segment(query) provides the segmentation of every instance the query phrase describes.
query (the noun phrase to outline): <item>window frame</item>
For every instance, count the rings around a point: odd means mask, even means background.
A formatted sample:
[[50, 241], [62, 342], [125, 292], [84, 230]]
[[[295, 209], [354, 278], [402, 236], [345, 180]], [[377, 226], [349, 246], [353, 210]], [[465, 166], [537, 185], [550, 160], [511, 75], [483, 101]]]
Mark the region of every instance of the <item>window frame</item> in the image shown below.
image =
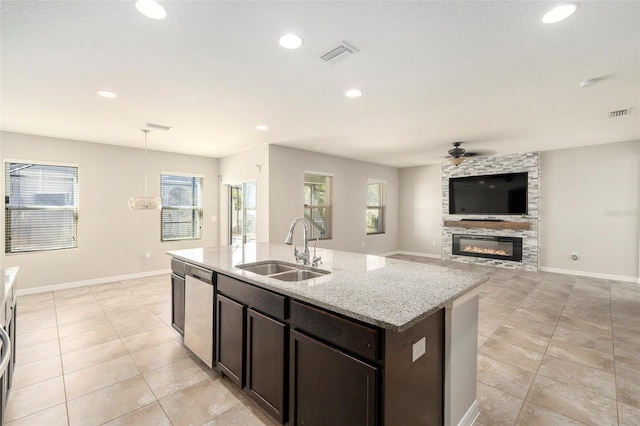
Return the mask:
[[[321, 172], [309, 171], [305, 171], [303, 175], [303, 217], [307, 220], [309, 227], [309, 239], [312, 240], [333, 240], [333, 174]], [[306, 204], [306, 187], [312, 185], [307, 182], [307, 176], [321, 177], [325, 178], [326, 191], [328, 195], [326, 204]], [[315, 208], [322, 218], [322, 210], [326, 211], [325, 215], [327, 220], [325, 236], [319, 236], [313, 231], [318, 229], [314, 225], [314, 221], [311, 220], [312, 214]]]
[[[367, 190], [366, 213], [367, 211], [366, 220], [367, 226], [366, 224], [367, 235], [377, 235], [386, 233], [386, 181], [380, 179], [368, 178], [367, 181]], [[369, 205], [369, 200], [368, 193], [370, 185], [379, 185], [379, 205]], [[370, 210], [377, 210], [378, 221], [382, 220], [382, 226], [379, 225], [377, 230], [373, 231], [369, 231], [369, 216], [368, 214]]]
[[[11, 256], [32, 253], [38, 253], [63, 250], [73, 250], [79, 248], [79, 229], [80, 207], [80, 166], [76, 163], [67, 163], [51, 161], [31, 160], [4, 158], [2, 161], [4, 167], [3, 171], [4, 175], [5, 215], [5, 227], [4, 250], [5, 256]], [[73, 190], [74, 205], [70, 206], [36, 206], [13, 207], [5, 201], [10, 196], [7, 190], [11, 182], [10, 175], [7, 174], [7, 168], [12, 164], [26, 164], [42, 166], [59, 167], [71, 168], [75, 169], [75, 182]], [[53, 248], [42, 248], [13, 251], [7, 251], [11, 245], [10, 241], [12, 237], [11, 227], [6, 225], [11, 221], [10, 212], [15, 210], [34, 211], [54, 211], [67, 210], [73, 212], [73, 222], [72, 245]]]
[[[160, 241], [165, 242], [199, 240], [203, 239], [204, 211], [203, 205], [204, 189], [204, 176], [200, 174], [185, 173], [177, 172], [168, 172], [162, 171], [160, 174], [160, 194], [163, 195], [163, 176], [179, 177], [183, 178], [198, 179], [199, 183], [198, 194], [193, 198], [198, 200], [197, 205], [191, 205], [177, 206], [167, 205], [163, 200], [160, 216]], [[165, 225], [179, 223], [188, 223], [186, 222], [173, 222], [165, 223], [165, 211], [187, 211], [192, 210], [191, 221], [192, 231], [190, 235], [185, 237], [165, 237]], [[193, 188], [195, 181], [192, 181], [192, 188]]]

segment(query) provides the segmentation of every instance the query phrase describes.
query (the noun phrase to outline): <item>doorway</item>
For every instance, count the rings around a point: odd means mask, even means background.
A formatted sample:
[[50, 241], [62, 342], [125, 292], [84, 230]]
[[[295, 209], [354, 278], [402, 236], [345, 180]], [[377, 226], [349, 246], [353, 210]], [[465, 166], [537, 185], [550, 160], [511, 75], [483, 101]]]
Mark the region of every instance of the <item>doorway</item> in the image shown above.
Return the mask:
[[256, 185], [255, 181], [242, 182], [244, 183], [229, 186], [229, 244], [234, 245], [240, 245], [255, 242], [256, 236], [257, 202]]

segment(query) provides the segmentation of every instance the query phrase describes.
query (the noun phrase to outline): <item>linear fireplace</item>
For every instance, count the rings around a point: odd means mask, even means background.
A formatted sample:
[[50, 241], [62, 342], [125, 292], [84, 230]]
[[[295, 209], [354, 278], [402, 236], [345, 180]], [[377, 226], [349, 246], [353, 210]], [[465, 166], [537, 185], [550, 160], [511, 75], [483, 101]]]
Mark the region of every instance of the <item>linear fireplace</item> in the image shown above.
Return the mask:
[[482, 235], [475, 235], [453, 234], [452, 247], [452, 254], [456, 255], [487, 258], [522, 262], [522, 250], [523, 242], [522, 238], [513, 237]]

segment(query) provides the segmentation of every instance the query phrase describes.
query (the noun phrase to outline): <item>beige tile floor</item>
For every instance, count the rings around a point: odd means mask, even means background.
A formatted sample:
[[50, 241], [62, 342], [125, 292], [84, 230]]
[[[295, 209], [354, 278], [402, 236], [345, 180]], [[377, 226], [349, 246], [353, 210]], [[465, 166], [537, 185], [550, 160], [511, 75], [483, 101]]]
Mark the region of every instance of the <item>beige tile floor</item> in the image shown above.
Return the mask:
[[[179, 337], [170, 327], [170, 285], [168, 275], [18, 297], [17, 368], [5, 418], [9, 425], [105, 424], [116, 425], [274, 425], [237, 388], [191, 355], [182, 345]], [[477, 425], [617, 425], [639, 425], [640, 419], [640, 285], [543, 273], [532, 273], [470, 265], [409, 256], [395, 256], [407, 260], [438, 264], [449, 268], [479, 271], [491, 277], [483, 286], [480, 300], [477, 391], [481, 412]]]

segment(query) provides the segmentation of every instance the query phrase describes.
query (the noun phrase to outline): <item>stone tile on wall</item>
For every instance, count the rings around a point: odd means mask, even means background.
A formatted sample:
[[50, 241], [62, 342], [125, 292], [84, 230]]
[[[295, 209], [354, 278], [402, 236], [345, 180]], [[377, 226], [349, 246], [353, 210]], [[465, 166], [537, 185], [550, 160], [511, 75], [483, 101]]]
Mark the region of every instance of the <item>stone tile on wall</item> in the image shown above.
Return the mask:
[[[513, 154], [480, 158], [467, 158], [460, 166], [454, 166], [448, 163], [443, 163], [442, 170], [442, 214], [443, 218], [442, 259], [459, 261], [469, 263], [491, 265], [508, 268], [535, 271], [539, 270], [539, 223], [540, 189], [540, 152], [535, 152], [520, 154]], [[454, 177], [475, 176], [517, 172], [528, 172], [528, 215], [449, 215], [449, 178]], [[518, 237], [523, 238], [523, 260], [520, 262], [452, 255], [452, 237], [453, 233], [458, 234]], [[474, 228], [444, 227], [444, 221], [463, 219], [498, 219], [506, 221], [522, 222], [526, 221], [530, 223], [530, 230], [502, 230]]]

